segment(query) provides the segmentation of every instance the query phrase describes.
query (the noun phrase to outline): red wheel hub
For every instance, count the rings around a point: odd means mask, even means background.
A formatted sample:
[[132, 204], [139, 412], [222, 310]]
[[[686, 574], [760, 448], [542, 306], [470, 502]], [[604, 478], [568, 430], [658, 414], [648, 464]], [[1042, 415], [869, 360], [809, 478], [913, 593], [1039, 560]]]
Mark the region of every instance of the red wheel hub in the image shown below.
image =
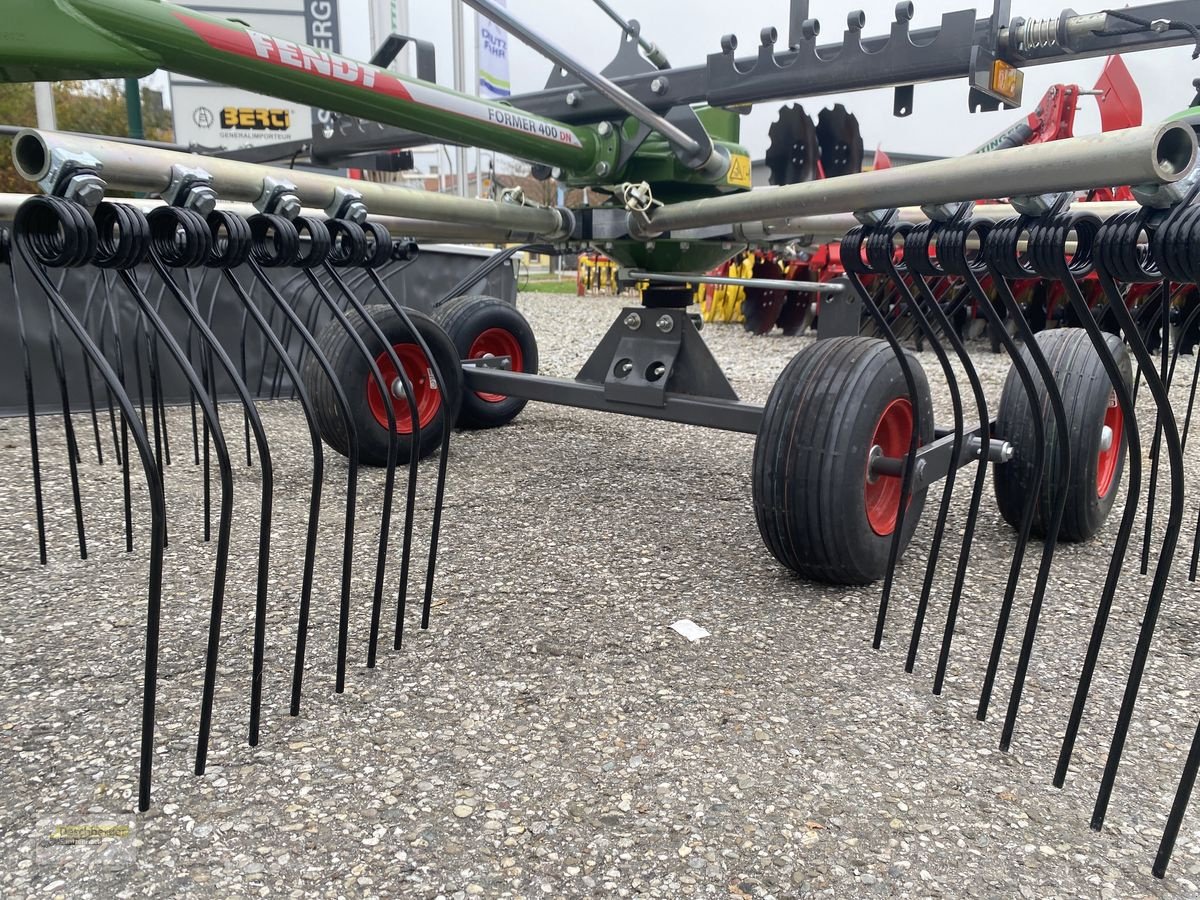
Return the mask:
[[1123, 411], [1117, 402], [1115, 392], [1110, 397], [1103, 421], [1101, 447], [1098, 457], [1097, 470], [1097, 493], [1100, 498], [1106, 497], [1113, 485], [1119, 461], [1123, 434]]
[[881, 474], [873, 477], [870, 471], [870, 449], [879, 446], [882, 456], [893, 458], [906, 457], [909, 451], [914, 422], [912, 406], [908, 398], [897, 398], [890, 402], [879, 418], [869, 445], [864, 494], [866, 516], [873, 531], [880, 536], [891, 535], [895, 529], [902, 490], [902, 480], [900, 476]]
[[[417, 409], [419, 426], [424, 428], [431, 424], [441, 404], [440, 392], [424, 354], [416, 343], [398, 343], [392, 348], [411, 384]], [[374, 360], [390, 393], [396, 433], [411, 434], [413, 430], [411, 411], [396, 368], [389, 353], [383, 350]], [[385, 429], [389, 426], [384, 396], [372, 374], [368, 373], [366, 387], [369, 407], [379, 425]]]
[[[505, 328], [493, 327], [481, 332], [472, 343], [467, 355], [468, 360], [492, 357], [509, 357], [511, 361], [510, 372], [524, 372], [523, 354], [517, 337]], [[477, 391], [475, 395], [486, 402], [497, 403], [507, 400], [507, 396]]]

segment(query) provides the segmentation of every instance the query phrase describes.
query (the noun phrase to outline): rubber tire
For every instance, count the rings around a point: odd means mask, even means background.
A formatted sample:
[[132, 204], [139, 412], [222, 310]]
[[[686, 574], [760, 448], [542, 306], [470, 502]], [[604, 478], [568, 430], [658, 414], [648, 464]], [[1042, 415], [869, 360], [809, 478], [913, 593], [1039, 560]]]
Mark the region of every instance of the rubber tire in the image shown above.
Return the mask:
[[[522, 372], [536, 374], [538, 370], [538, 349], [533, 330], [526, 319], [512, 304], [496, 298], [478, 295], [468, 295], [452, 299], [438, 306], [433, 315], [454, 343], [460, 359], [466, 359], [469, 351], [476, 338], [490, 328], [501, 328], [509, 332], [517, 341], [522, 353]], [[457, 421], [458, 427], [475, 429], [492, 428], [506, 424], [514, 419], [526, 405], [527, 399], [510, 397], [500, 402], [493, 402], [482, 399], [472, 390], [464, 389]]]
[[[1067, 490], [1066, 505], [1058, 536], [1060, 542], [1082, 542], [1092, 537], [1104, 524], [1116, 498], [1124, 470], [1127, 444], [1126, 431], [1122, 429], [1121, 447], [1112, 482], [1105, 497], [1099, 497], [1096, 489], [1100, 435], [1112, 388], [1100, 358], [1084, 328], [1056, 328], [1036, 334], [1037, 343], [1051, 367], [1065, 407], [1070, 438], [1070, 477], [1065, 486], [1058, 470], [1057, 432], [1044, 388], [1034, 369], [1039, 407], [1043, 412], [1046, 441], [1044, 475], [1032, 526], [1033, 535], [1045, 537], [1050, 509], [1060, 490]], [[998, 509], [1006, 522], [1018, 529], [1035, 471], [1033, 463], [1034, 425], [1028, 399], [1014, 368], [1010, 366], [999, 404], [994, 437], [1012, 443], [1016, 453], [1011, 461], [993, 464], [993, 482]], [[1117, 335], [1105, 336], [1127, 386], [1132, 390], [1132, 367], [1128, 349]], [[1022, 358], [1033, 368], [1027, 349], [1021, 348]]]
[[[900, 365], [889, 345], [881, 339], [857, 336], [822, 339], [798, 352], [781, 374], [768, 398], [753, 455], [752, 488], [756, 521], [767, 548], [780, 563], [808, 580], [848, 585], [873, 583], [885, 575], [892, 535], [878, 536], [868, 523], [864, 492], [867, 460], [875, 427], [888, 403], [908, 394]], [[917, 384], [916, 417], [921, 443], [933, 441], [934, 421], [928, 384], [920, 364], [910, 354], [908, 358]], [[925, 491], [916, 491], [905, 514], [901, 553], [917, 527], [925, 501]]]
[[[367, 384], [371, 377], [369, 365], [347, 332], [338, 321], [332, 320], [317, 335], [318, 345], [327, 358], [347, 398], [358, 441], [358, 463], [366, 465], [387, 466], [389, 448], [388, 429], [375, 419], [368, 402]], [[430, 317], [415, 310], [405, 310], [430, 349], [446, 383], [439, 386], [443, 400], [432, 421], [420, 430], [419, 458], [426, 458], [440, 446], [444, 427], [456, 417], [462, 394], [462, 375], [460, 359], [453, 344], [442, 328]], [[323, 439], [331, 448], [349, 458], [350, 452], [344, 420], [331, 382], [316, 362], [313, 354], [307, 354], [302, 375], [313, 404], [316, 419]], [[368, 313], [392, 344], [415, 343], [411, 332], [389, 304], [367, 306]], [[383, 350], [377, 338], [356, 311], [347, 308], [345, 316], [374, 357]], [[407, 464], [413, 449], [411, 434], [397, 434], [397, 464]]]

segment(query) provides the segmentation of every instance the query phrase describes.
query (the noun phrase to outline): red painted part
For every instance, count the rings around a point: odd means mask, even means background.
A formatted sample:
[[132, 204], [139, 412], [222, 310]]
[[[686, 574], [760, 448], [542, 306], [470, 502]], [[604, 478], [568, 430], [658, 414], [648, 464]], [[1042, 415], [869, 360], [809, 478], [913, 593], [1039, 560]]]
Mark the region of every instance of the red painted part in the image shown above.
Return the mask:
[[1140, 93], [1120, 54], [1108, 57], [1101, 75], [1093, 89], [1103, 92], [1097, 97], [1103, 133], [1142, 125], [1143, 112]]
[[1113, 485], [1120, 456], [1123, 433], [1123, 413], [1114, 393], [1110, 398], [1109, 404], [1106, 410], [1103, 424], [1112, 430], [1112, 440], [1108, 450], [1100, 450], [1097, 468], [1097, 495], [1102, 498], [1107, 496]]
[[[440, 392], [433, 379], [425, 357], [419, 346], [414, 343], [401, 343], [393, 345], [393, 349], [412, 385], [420, 427], [424, 428], [431, 424], [441, 404]], [[372, 374], [368, 373], [366, 386], [369, 407], [378, 424], [385, 429], [389, 426], [384, 398]], [[413, 430], [411, 413], [407, 399], [401, 391], [401, 396], [391, 398], [394, 420], [397, 434], [411, 434]], [[389, 390], [398, 377], [398, 373], [390, 355], [385, 351], [379, 354], [375, 361]]]
[[[506, 329], [495, 327], [485, 330], [474, 340], [467, 354], [467, 359], [477, 359], [489, 357], [511, 357], [511, 371], [524, 372], [523, 352], [516, 337]], [[508, 396], [476, 391], [477, 396], [486, 402], [495, 403], [503, 402]]]
[[[909, 451], [914, 422], [912, 406], [907, 398], [902, 397], [894, 400], [885, 408], [878, 421], [868, 448], [879, 445], [883, 456], [894, 458], [906, 457]], [[902, 488], [901, 476], [880, 475], [873, 482], [864, 476], [864, 494], [867, 519], [873, 531], [880, 536], [891, 535], [895, 529]]]

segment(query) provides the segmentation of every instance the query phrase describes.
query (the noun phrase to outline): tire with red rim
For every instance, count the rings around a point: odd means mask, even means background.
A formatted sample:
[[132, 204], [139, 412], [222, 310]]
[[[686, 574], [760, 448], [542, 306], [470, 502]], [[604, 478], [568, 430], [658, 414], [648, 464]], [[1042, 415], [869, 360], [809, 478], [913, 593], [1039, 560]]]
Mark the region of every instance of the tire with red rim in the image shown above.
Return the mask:
[[[434, 316], [452, 341], [461, 359], [507, 356], [512, 360], [511, 371], [535, 374], [538, 370], [538, 350], [533, 331], [525, 317], [512, 304], [499, 299], [485, 296], [462, 296], [450, 300], [436, 308]], [[524, 399], [464, 389], [457, 421], [459, 427], [476, 429], [497, 427], [513, 420], [528, 402]]]
[[[1057, 328], [1037, 333], [1036, 339], [1051, 368], [1064, 403], [1070, 437], [1070, 476], [1064, 480], [1060, 471], [1055, 423], [1045, 392], [1034, 372], [1038, 388], [1038, 407], [1042, 411], [1046, 441], [1044, 474], [1032, 525], [1033, 535], [1045, 536], [1047, 518], [1059, 491], [1067, 491], [1064, 515], [1057, 540], [1073, 543], [1089, 539], [1103, 526], [1115, 501], [1124, 469], [1127, 443], [1122, 413], [1096, 348], [1083, 328]], [[1027, 395], [1011, 367], [1002, 392], [995, 428], [995, 438], [1012, 443], [1016, 452], [1012, 460], [993, 466], [993, 479], [998, 508], [1004, 520], [1017, 529], [1033, 482], [1034, 422]], [[1106, 335], [1107, 346], [1131, 390], [1132, 368], [1129, 352], [1117, 335]], [[1032, 366], [1026, 350], [1022, 349], [1023, 358]]]
[[[778, 561], [806, 579], [839, 584], [866, 584], [884, 577], [901, 498], [899, 476], [870, 476], [868, 468], [873, 446], [885, 456], [906, 456], [915, 424], [921, 445], [934, 439], [934, 422], [928, 384], [918, 361], [908, 356], [916, 381], [916, 398], [909, 397], [899, 361], [887, 343], [880, 339], [856, 336], [819, 340], [796, 355], [781, 374], [768, 399], [753, 455], [752, 488], [756, 521], [765, 544]], [[910, 542], [924, 506], [925, 491], [914, 492], [904, 517], [901, 550]]]
[[[439, 385], [425, 355], [411, 331], [389, 304], [366, 307], [368, 313], [389, 341], [411, 383], [417, 407], [420, 442], [416, 450], [419, 459], [428, 456], [440, 446], [443, 428], [455, 420], [462, 392], [461, 364], [454, 346], [442, 328], [428, 316], [414, 310], [405, 310], [431, 351], [446, 383]], [[358, 442], [358, 460], [361, 464], [383, 466], [388, 462], [389, 442], [387, 404], [368, 362], [348, 333], [337, 320], [329, 322], [317, 335], [318, 344], [329, 361], [348, 400]], [[338, 453], [350, 456], [345, 423], [332, 385], [311, 354], [306, 359], [303, 374], [323, 440]], [[388, 385], [396, 385], [399, 376], [390, 355], [365, 321], [353, 309], [344, 312], [355, 333], [359, 336]], [[403, 393], [390, 397], [397, 440], [397, 463], [407, 463], [414, 449], [414, 430], [410, 405]]]

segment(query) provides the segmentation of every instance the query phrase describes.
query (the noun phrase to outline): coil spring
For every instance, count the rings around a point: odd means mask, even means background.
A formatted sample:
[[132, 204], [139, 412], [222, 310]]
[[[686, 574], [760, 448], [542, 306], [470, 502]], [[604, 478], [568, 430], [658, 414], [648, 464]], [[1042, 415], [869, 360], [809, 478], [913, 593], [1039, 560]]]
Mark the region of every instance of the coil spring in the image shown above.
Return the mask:
[[1020, 41], [1021, 50], [1030, 50], [1052, 48], [1060, 44], [1058, 34], [1060, 22], [1058, 18], [1046, 18], [1044, 19], [1030, 19], [1025, 21], [1022, 26]]

